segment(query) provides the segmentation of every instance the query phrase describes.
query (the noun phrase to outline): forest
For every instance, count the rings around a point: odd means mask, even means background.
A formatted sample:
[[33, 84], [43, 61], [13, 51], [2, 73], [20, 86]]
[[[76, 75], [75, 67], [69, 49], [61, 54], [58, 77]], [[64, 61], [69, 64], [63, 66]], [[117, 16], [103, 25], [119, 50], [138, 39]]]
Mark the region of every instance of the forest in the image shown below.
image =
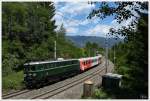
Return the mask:
[[[55, 21], [53, 18], [55, 14], [55, 10], [54, 3], [50, 2], [3, 2], [2, 5], [2, 85], [3, 89], [21, 89], [23, 85], [23, 64], [27, 62], [35, 61], [54, 60], [54, 41], [58, 42], [57, 43], [57, 51], [56, 49], [57, 54], [57, 58], [62, 58], [67, 59], [72, 58], [76, 58], [89, 56], [89, 54], [91, 54], [90, 56], [94, 56], [95, 54], [93, 50], [89, 52], [90, 51], [86, 48], [99, 48], [96, 43], [88, 43], [85, 49], [76, 47], [70, 40], [65, 38], [66, 31], [62, 23], [61, 27], [56, 31], [57, 26], [55, 25]], [[85, 50], [87, 49], [88, 51]]]

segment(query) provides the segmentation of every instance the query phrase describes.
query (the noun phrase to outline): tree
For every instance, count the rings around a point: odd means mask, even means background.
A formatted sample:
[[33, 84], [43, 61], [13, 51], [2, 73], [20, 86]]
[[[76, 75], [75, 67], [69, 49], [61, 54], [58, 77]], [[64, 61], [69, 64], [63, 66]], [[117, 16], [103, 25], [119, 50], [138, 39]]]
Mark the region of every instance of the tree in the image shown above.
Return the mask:
[[[123, 21], [133, 17], [136, 19], [134, 20], [133, 20], [129, 26], [120, 28], [121, 29], [110, 29], [110, 33], [109, 34], [126, 36], [125, 37], [125, 39], [126, 51], [124, 51], [125, 57], [122, 57], [127, 60], [120, 63], [122, 63], [128, 64], [124, 67], [119, 69], [125, 70], [124, 73], [124, 74], [126, 78], [126, 84], [125, 86], [133, 91], [132, 94], [132, 98], [140, 98], [141, 94], [142, 95], [148, 96], [148, 22], [148, 13], [143, 13], [142, 10], [148, 11], [148, 2], [117, 2], [111, 3], [101, 2], [100, 5], [99, 9], [95, 10], [94, 10], [89, 14], [88, 18], [92, 18], [92, 17], [96, 16], [102, 19], [106, 18], [108, 16], [112, 16], [112, 14], [119, 24], [120, 23]], [[135, 12], [141, 16], [139, 17], [135, 16]], [[121, 56], [119, 56], [120, 58], [123, 54], [121, 53]], [[144, 31], [141, 29], [145, 29]], [[130, 9], [125, 9], [128, 8]], [[124, 69], [127, 68], [126, 70]]]
[[[137, 26], [137, 30], [136, 32], [132, 32], [133, 35], [134, 33], [135, 38], [136, 39], [132, 40], [129, 42], [130, 46], [128, 46], [130, 52], [128, 53], [127, 58], [127, 62], [125, 63], [129, 64], [129, 68], [131, 68], [128, 72], [128, 73], [130, 76], [130, 78], [128, 78], [130, 82], [129, 82], [131, 87], [135, 92], [136, 90], [137, 95], [144, 95], [148, 96], [148, 15], [146, 14], [141, 14], [140, 13], [141, 17], [138, 22]], [[143, 30], [144, 28], [144, 32]]]
[[3, 70], [14, 71], [18, 70], [23, 69], [23, 63], [28, 60], [39, 60], [51, 58], [50, 55], [53, 50], [52, 43], [54, 39], [56, 36], [55, 28], [56, 28], [55, 24], [55, 20], [52, 19], [54, 15], [55, 10], [54, 6], [52, 2], [40, 2], [26, 3], [20, 2], [22, 3], [16, 2], [3, 2], [2, 5], [2, 33], [2, 51], [3, 53], [2, 58]]
[[[116, 29], [111, 28], [109, 34], [114, 34], [112, 35], [118, 34], [124, 36], [128, 39], [129, 36], [132, 36], [125, 31], [129, 30], [131, 31], [133, 30], [135, 25], [136, 25], [139, 18], [139, 17], [134, 14], [137, 13], [138, 13], [143, 11], [144, 9], [147, 13], [148, 9], [148, 2], [102, 2], [98, 4], [100, 5], [98, 9], [92, 11], [87, 18], [91, 19], [91, 18], [96, 16], [100, 18], [101, 19], [103, 19], [107, 17], [108, 16], [114, 16], [114, 20], [115, 18], [119, 24], [120, 23], [123, 21], [127, 20], [131, 18], [135, 18], [135, 20], [132, 20], [131, 24], [127, 27], [123, 27], [119, 29], [116, 30]], [[97, 4], [99, 3], [97, 2], [93, 2]]]
[[97, 51], [100, 49], [100, 48], [97, 43], [95, 43], [87, 42], [85, 46], [85, 54], [90, 57], [91, 56], [95, 56]]
[[59, 37], [64, 38], [66, 33], [66, 31], [63, 24], [59, 27], [61, 28], [57, 31], [57, 33]]

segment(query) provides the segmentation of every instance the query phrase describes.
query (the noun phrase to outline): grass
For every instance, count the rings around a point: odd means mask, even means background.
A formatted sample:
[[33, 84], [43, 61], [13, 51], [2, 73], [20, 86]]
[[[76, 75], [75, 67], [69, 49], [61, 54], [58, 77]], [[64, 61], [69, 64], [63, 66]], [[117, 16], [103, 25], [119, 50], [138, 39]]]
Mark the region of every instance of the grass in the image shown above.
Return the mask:
[[135, 92], [131, 92], [133, 91], [126, 88], [122, 87], [121, 88], [113, 89], [106, 89], [102, 88], [96, 89], [93, 95], [92, 99], [137, 99], [137, 95], [136, 97]]
[[101, 89], [95, 89], [93, 97], [95, 99], [105, 99], [109, 98], [106, 92]]
[[14, 73], [7, 75], [9, 76], [2, 77], [2, 89], [5, 90], [9, 90], [16, 89], [14, 90], [22, 89], [24, 87], [23, 80], [24, 76], [23, 78], [23, 71], [18, 72]]

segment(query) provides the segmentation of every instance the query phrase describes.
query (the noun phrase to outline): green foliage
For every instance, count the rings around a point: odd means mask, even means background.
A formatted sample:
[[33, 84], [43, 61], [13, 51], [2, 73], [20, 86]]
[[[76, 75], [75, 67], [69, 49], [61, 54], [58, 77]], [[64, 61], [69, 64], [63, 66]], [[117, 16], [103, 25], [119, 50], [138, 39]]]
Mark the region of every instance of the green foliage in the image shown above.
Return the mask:
[[95, 89], [94, 93], [92, 97], [94, 99], [133, 99], [133, 95], [135, 98], [135, 94], [132, 90], [128, 90], [130, 89], [123, 87], [119, 87], [121, 88], [113, 89], [105, 89], [103, 88]]
[[9, 74], [9, 75], [2, 78], [2, 88], [5, 89], [22, 89], [23, 86], [24, 88], [23, 79], [23, 71], [20, 71], [20, 72]]
[[84, 51], [85, 55], [90, 57], [91, 56], [95, 56], [98, 51], [100, 53], [103, 54], [103, 48], [99, 47], [98, 44], [94, 43], [87, 42], [85, 46]]
[[64, 38], [62, 37], [58, 37], [57, 40], [57, 53], [58, 57], [62, 57], [66, 59], [71, 58], [79, 58], [84, 56], [84, 54], [82, 50], [83, 49], [78, 48], [69, 41], [68, 40], [64, 40]]
[[[139, 21], [137, 25], [137, 31], [131, 32], [132, 31], [127, 32], [130, 33], [130, 34], [135, 36], [133, 37], [129, 37], [127, 42], [125, 43], [120, 43], [112, 48], [111, 53], [112, 55], [115, 47], [116, 49], [116, 65], [115, 63], [116, 68], [115, 68], [117, 73], [122, 74], [124, 75], [123, 86], [124, 87], [134, 93], [133, 98], [140, 98], [141, 95], [149, 96], [147, 94], [149, 93], [147, 92], [148, 86], [148, 37], [148, 33], [147, 14], [143, 14], [142, 16], [141, 14], [141, 19], [139, 19]], [[141, 29], [145, 29], [144, 31]], [[112, 60], [113, 62], [113, 58], [111, 58]]]
[[84, 55], [82, 49], [76, 48], [74, 44], [64, 38], [66, 33], [65, 29], [62, 24], [59, 31], [57, 33], [55, 30], [57, 26], [55, 26], [55, 20], [53, 20], [53, 18], [55, 14], [55, 8], [52, 2], [3, 2], [2, 5], [2, 33], [2, 61], [3, 89], [16, 89], [21, 88], [22, 84], [21, 83], [23, 80], [23, 73], [17, 71], [22, 71], [23, 69], [23, 65], [25, 62], [34, 61], [39, 61], [50, 60], [54, 59], [54, 42], [56, 39], [57, 43], [57, 57], [70, 58], [76, 58], [81, 57]]
[[103, 91], [105, 90], [99, 89], [95, 89], [93, 97], [95, 99], [105, 99], [109, 98], [106, 92]]
[[3, 53], [2, 57], [3, 73], [4, 75], [8, 75], [8, 73], [13, 71], [15, 70], [19, 70], [23, 69], [22, 66], [25, 61], [30, 60], [47, 59], [49, 59], [45, 57], [50, 57], [49, 54], [52, 49], [53, 48], [48, 45], [49, 41], [51, 44], [53, 40], [46, 41], [49, 39], [51, 39], [51, 37], [55, 37], [55, 31], [54, 31], [56, 27], [54, 22], [56, 21], [48, 19], [54, 17], [54, 7], [50, 7], [51, 9], [45, 7], [45, 5], [50, 4], [51, 4], [51, 2], [47, 3], [43, 2], [44, 3], [26, 3], [8, 2], [10, 3], [3, 2], [2, 5], [2, 26], [2, 53]]
[[[111, 53], [111, 60], [114, 60], [112, 56], [114, 48], [115, 47], [116, 51], [116, 57], [115, 61], [116, 71], [124, 75], [124, 87], [131, 91], [132, 98], [140, 98], [142, 94], [143, 96], [144, 94], [147, 98], [148, 97], [148, 2], [113, 2], [114, 7], [113, 5], [108, 2], [102, 2], [100, 5], [99, 9], [94, 10], [89, 14], [89, 18], [91, 18], [95, 16], [99, 17], [102, 19], [107, 17], [108, 16], [114, 15], [117, 22], [121, 23], [122, 21], [127, 20], [131, 18], [131, 17], [136, 19], [132, 20], [131, 24], [126, 27], [126, 26], [116, 30], [114, 29], [110, 29], [110, 34], [117, 35], [115, 36], [120, 35], [125, 36], [125, 40], [124, 43], [123, 43], [113, 47], [110, 53]], [[141, 16], [139, 17], [135, 16], [135, 12]], [[141, 12], [143, 9], [146, 13]], [[128, 7], [131, 9], [126, 9], [124, 8]], [[136, 26], [136, 31], [135, 29]]]
[[63, 24], [59, 27], [61, 28], [57, 31], [57, 33], [59, 37], [64, 38], [66, 33], [66, 31]]

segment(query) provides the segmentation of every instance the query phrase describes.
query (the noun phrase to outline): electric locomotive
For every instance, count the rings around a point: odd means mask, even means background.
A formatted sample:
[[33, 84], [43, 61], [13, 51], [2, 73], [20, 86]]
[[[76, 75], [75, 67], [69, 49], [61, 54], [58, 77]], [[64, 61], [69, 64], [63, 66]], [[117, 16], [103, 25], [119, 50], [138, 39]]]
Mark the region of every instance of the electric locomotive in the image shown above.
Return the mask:
[[42, 85], [46, 82], [52, 82], [57, 80], [61, 78], [63, 78], [71, 74], [76, 74], [82, 72], [83, 72], [88, 69], [101, 63], [101, 59], [102, 57], [101, 55], [97, 55], [99, 56], [85, 58], [75, 59], [71, 59], [65, 60], [61, 59], [56, 61], [45, 61], [33, 62], [25, 63], [24, 66], [24, 79], [26, 87], [31, 88], [38, 87], [36, 86]]

